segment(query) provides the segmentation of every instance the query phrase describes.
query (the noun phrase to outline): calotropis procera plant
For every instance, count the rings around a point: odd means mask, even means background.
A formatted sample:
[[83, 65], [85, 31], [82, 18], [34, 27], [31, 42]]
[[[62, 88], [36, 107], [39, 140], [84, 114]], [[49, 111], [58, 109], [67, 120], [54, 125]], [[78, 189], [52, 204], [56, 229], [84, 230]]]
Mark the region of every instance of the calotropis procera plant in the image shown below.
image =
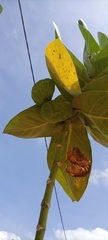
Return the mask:
[[[45, 232], [47, 218], [52, 192], [54, 185], [55, 179], [59, 182], [68, 196], [74, 201], [79, 201], [83, 194], [87, 186], [92, 166], [92, 156], [90, 142], [88, 137], [88, 133], [99, 143], [108, 148], [108, 67], [108, 37], [101, 32], [98, 31], [99, 45], [88, 30], [86, 25], [83, 20], [79, 20], [78, 23], [79, 28], [84, 38], [85, 43], [83, 57], [84, 64], [81, 63], [76, 57], [62, 42], [59, 31], [56, 25], [54, 23], [55, 31], [55, 40], [49, 43], [45, 50], [45, 54], [46, 64], [51, 78], [39, 80], [32, 88], [32, 98], [36, 104], [21, 112], [11, 119], [5, 128], [4, 133], [10, 134], [22, 138], [52, 137], [47, 154], [47, 161], [50, 172], [49, 178], [46, 183], [46, 188], [43, 200], [42, 199], [41, 210], [35, 238], [35, 240], [42, 240]], [[52, 99], [55, 89], [55, 85], [59, 90], [61, 94], [54, 99]]]

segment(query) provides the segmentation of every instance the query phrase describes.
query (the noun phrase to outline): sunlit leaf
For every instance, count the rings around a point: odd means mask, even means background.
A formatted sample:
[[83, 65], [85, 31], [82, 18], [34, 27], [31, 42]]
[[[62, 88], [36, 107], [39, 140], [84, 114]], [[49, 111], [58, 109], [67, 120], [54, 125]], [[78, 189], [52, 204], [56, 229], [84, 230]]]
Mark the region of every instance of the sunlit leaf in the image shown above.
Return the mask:
[[91, 80], [90, 79], [88, 75], [87, 71], [85, 67], [79, 60], [80, 59], [77, 59], [75, 55], [67, 48], [68, 51], [72, 59], [75, 66], [76, 70], [80, 85], [80, 86], [82, 89], [85, 85], [87, 83]]
[[84, 38], [86, 45], [88, 54], [91, 55], [95, 52], [97, 52], [101, 49], [100, 48], [98, 44], [92, 35], [88, 30], [88, 29], [84, 27], [86, 26], [82, 26], [82, 20], [78, 20], [78, 25], [83, 37], [84, 37]]
[[[85, 84], [90, 81], [87, 71], [85, 67], [73, 53], [65, 46], [71, 57], [76, 69], [77, 74], [79, 81], [80, 86], [81, 88], [84, 87]], [[61, 36], [57, 26], [53, 21], [53, 24], [55, 28], [55, 39], [59, 38], [61, 41]]]
[[100, 49], [100, 48], [98, 44], [92, 35], [88, 30], [86, 24], [84, 24], [84, 22], [81, 18], [78, 22], [78, 25], [81, 32], [84, 38], [85, 42], [85, 44], [83, 56], [83, 60], [86, 67], [89, 75], [90, 75], [92, 68], [92, 60], [91, 58], [92, 54], [96, 53], [101, 50]]
[[108, 42], [108, 38], [104, 33], [100, 32], [98, 32], [98, 37], [101, 50]]
[[[92, 64], [89, 57], [91, 55], [89, 55], [86, 42], [85, 42], [84, 46], [83, 57], [83, 61], [85, 66], [87, 70], [88, 75], [90, 75], [91, 70], [92, 68]], [[86, 24], [85, 23], [81, 18], [78, 22], [78, 25], [84, 27], [86, 29], [88, 29]]]
[[[63, 44], [60, 40], [61, 39], [57, 39], [48, 44], [48, 45], [45, 51], [46, 63], [50, 74], [53, 80], [60, 91], [63, 95], [63, 91], [62, 93], [61, 90], [64, 91], [64, 90], [68, 93], [73, 96], [78, 95], [81, 91], [74, 64], [68, 52]], [[62, 95], [65, 97], [67, 96]]]
[[86, 91], [95, 91], [99, 90], [104, 91], [108, 91], [108, 75], [107, 75], [97, 78], [92, 79], [92, 81], [85, 85], [85, 87], [81, 90]]
[[[52, 138], [48, 152], [48, 158], [47, 156], [48, 161], [48, 165], [51, 170], [52, 165], [55, 160], [56, 152], [57, 151], [59, 151], [59, 156], [56, 160], [61, 166], [59, 168], [56, 178], [63, 188], [64, 190], [69, 196], [73, 201], [79, 201], [83, 194], [87, 186], [90, 173], [90, 171], [83, 176], [78, 177], [70, 175], [67, 171], [67, 169], [72, 165], [67, 161], [67, 153], [68, 153], [74, 148], [79, 149], [90, 161], [90, 167], [91, 165], [91, 159], [92, 161], [91, 153], [91, 149], [89, 141], [87, 134], [86, 129], [79, 119], [75, 117], [75, 120], [71, 123], [67, 123], [67, 134], [62, 132]], [[85, 168], [87, 167], [82, 166]]]
[[108, 92], [100, 91], [89, 91], [81, 94], [75, 98], [73, 99], [72, 103], [72, 107], [75, 108], [84, 115], [92, 121], [95, 126], [96, 124], [97, 129], [108, 139]]
[[41, 108], [41, 112], [42, 118], [51, 123], [55, 123], [59, 122], [64, 121], [69, 118], [73, 116], [71, 115], [75, 115], [74, 114], [72, 110], [72, 108], [69, 102], [67, 101], [66, 100], [61, 94], [60, 96], [59, 96], [55, 99], [43, 104]]
[[38, 80], [40, 81], [36, 82], [32, 89], [31, 96], [32, 94], [32, 98], [37, 105], [40, 106], [44, 103], [50, 100], [51, 100], [52, 97], [55, 89], [54, 81], [53, 83], [52, 79], [46, 78], [47, 79]]
[[11, 119], [5, 128], [3, 133], [5, 133], [16, 136], [16, 137], [25, 138], [29, 138], [46, 137], [53, 136], [53, 135], [58, 133], [61, 131], [63, 124], [63, 123], [52, 124], [47, 121], [43, 120], [40, 113], [40, 107], [39, 107], [35, 105], [21, 112]]

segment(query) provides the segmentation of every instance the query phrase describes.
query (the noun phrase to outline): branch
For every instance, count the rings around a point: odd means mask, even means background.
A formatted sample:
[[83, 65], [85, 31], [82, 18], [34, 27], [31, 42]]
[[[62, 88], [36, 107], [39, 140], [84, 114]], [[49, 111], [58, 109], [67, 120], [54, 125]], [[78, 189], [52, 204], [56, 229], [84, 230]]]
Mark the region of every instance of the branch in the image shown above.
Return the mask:
[[58, 166], [56, 162], [55, 162], [52, 167], [52, 169], [50, 173], [49, 177], [46, 183], [46, 187], [43, 200], [42, 201], [41, 206], [41, 210], [39, 218], [38, 224], [36, 228], [36, 231], [35, 240], [43, 240], [44, 234], [45, 234], [47, 219], [50, 206], [50, 204], [52, 193], [54, 187], [55, 179], [58, 168]]

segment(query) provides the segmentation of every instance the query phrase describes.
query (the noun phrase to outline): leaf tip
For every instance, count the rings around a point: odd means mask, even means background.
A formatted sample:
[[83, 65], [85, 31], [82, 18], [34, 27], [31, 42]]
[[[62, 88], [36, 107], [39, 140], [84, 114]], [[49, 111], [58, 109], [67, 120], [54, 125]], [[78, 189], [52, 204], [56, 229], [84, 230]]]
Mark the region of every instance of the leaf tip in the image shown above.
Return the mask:
[[7, 134], [7, 131], [4, 129], [2, 133], [3, 134]]
[[53, 20], [52, 22], [55, 29], [55, 38], [57, 39], [58, 38], [62, 41], [60, 33], [57, 26]]
[[77, 22], [77, 23], [79, 26], [83, 26], [84, 28], [88, 29], [86, 24], [83, 19], [79, 19]]

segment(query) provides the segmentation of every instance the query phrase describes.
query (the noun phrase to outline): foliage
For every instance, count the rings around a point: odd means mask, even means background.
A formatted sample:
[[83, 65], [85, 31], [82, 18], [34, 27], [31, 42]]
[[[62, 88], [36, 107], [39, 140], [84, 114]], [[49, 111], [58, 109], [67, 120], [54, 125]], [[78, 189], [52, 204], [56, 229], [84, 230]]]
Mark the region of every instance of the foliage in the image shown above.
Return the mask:
[[[5, 128], [4, 133], [10, 134], [22, 138], [52, 137], [49, 147], [47, 157], [48, 166], [51, 172], [54, 163], [56, 163], [58, 167], [55, 178], [60, 183], [64, 190], [73, 201], [79, 201], [83, 194], [87, 186], [92, 166], [92, 158], [91, 147], [88, 135], [89, 134], [99, 143], [106, 147], [108, 147], [108, 81], [108, 38], [104, 33], [98, 32], [99, 44], [96, 41], [87, 28], [87, 27], [83, 20], [79, 20], [78, 25], [85, 42], [83, 57], [83, 65], [72, 52], [63, 44], [63, 43], [58, 29], [54, 22], [55, 32], [55, 37], [56, 39], [49, 43], [45, 50], [45, 58], [47, 67], [50, 74], [51, 78], [43, 79], [37, 82], [32, 89], [32, 98], [35, 103], [35, 105], [21, 112], [11, 119]], [[61, 94], [54, 99], [53, 94], [56, 86]]]
[[2, 5], [0, 3], [0, 15], [2, 13], [3, 9]]

